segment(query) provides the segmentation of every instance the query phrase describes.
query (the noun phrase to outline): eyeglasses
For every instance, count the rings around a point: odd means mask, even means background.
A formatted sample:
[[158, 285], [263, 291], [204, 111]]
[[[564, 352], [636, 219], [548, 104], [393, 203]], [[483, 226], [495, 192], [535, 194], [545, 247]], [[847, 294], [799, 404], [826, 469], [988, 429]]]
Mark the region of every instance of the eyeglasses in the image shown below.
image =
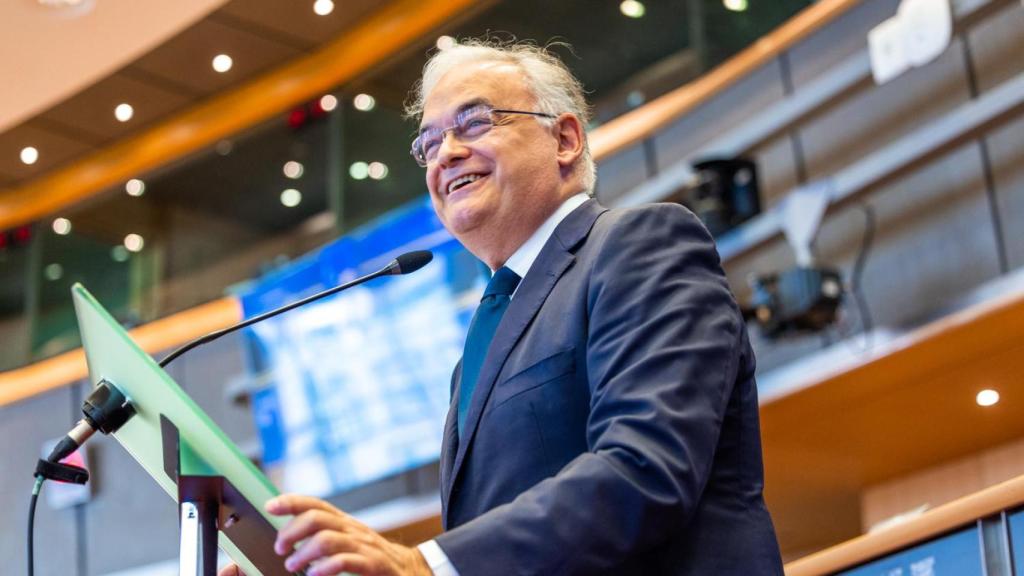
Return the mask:
[[516, 114], [556, 119], [555, 115], [545, 113], [499, 109], [494, 109], [482, 105], [465, 109], [457, 114], [452, 125], [447, 128], [428, 127], [421, 130], [417, 138], [413, 141], [410, 153], [419, 166], [425, 167], [436, 159], [447, 132], [452, 132], [455, 137], [462, 141], [469, 141], [479, 138], [491, 130], [495, 126], [503, 125], [502, 116]]

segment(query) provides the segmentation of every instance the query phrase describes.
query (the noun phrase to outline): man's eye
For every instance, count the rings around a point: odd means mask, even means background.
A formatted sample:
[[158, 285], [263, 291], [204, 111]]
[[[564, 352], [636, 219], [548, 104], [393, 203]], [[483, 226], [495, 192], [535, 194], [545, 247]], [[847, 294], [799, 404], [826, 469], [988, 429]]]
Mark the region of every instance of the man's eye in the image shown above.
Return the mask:
[[441, 137], [432, 136], [423, 138], [422, 143], [422, 150], [426, 156], [430, 156], [440, 147], [441, 141]]
[[491, 125], [490, 119], [486, 117], [476, 117], [472, 118], [469, 118], [463, 125], [462, 131], [470, 135], [479, 134], [488, 129]]

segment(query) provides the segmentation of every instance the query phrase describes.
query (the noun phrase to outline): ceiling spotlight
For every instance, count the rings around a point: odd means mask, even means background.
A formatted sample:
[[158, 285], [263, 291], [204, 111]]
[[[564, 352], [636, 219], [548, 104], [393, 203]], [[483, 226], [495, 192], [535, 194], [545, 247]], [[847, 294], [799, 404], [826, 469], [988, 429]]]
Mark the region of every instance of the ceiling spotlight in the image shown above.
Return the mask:
[[332, 0], [316, 0], [313, 5], [313, 9], [316, 14], [320, 16], [325, 16], [330, 14], [334, 9], [334, 4]]
[[126, 182], [125, 187], [127, 194], [133, 197], [139, 197], [143, 195], [145, 191], [145, 182], [139, 179], [132, 179]]
[[111, 250], [111, 257], [114, 261], [119, 262], [124, 262], [128, 260], [130, 254], [128, 250], [122, 245], [116, 245]]
[[286, 177], [290, 179], [298, 179], [304, 174], [304, 166], [296, 161], [292, 160], [285, 163], [283, 167], [283, 172]]
[[319, 101], [320, 108], [326, 112], [330, 112], [334, 110], [337, 106], [338, 102], [337, 98], [333, 94], [328, 94], [321, 97]]
[[44, 268], [44, 274], [47, 279], [51, 281], [56, 281], [62, 278], [64, 273], [62, 265], [58, 263], [51, 263]]
[[126, 249], [131, 252], [138, 252], [142, 250], [144, 246], [144, 238], [138, 234], [130, 233], [124, 239], [123, 244]]
[[358, 161], [350, 165], [349, 173], [352, 178], [356, 180], [363, 180], [368, 177], [369, 171], [368, 165], [366, 162]]
[[376, 180], [380, 180], [386, 177], [389, 171], [387, 165], [381, 162], [375, 162], [370, 163], [367, 168], [367, 172], [370, 178]]
[[54, 220], [52, 224], [52, 228], [55, 233], [59, 235], [66, 235], [70, 233], [72, 229], [71, 221], [66, 218], [60, 217]]
[[457, 42], [453, 37], [446, 35], [442, 35], [436, 40], [436, 45], [439, 50], [446, 50], [451, 48], [455, 46]]
[[620, 4], [620, 10], [622, 14], [630, 18], [640, 18], [644, 16], [645, 12], [645, 7], [643, 3], [637, 0], [623, 0]]
[[375, 106], [375, 98], [372, 96], [364, 93], [360, 93], [355, 96], [353, 100], [353, 105], [357, 110], [364, 111], [371, 111]]
[[297, 206], [301, 202], [302, 196], [298, 190], [294, 189], [285, 189], [280, 196], [280, 201], [284, 206], [289, 208]]
[[21, 150], [20, 154], [20, 158], [23, 163], [27, 165], [32, 165], [38, 160], [39, 154], [38, 150], [34, 147], [28, 146]]
[[219, 54], [212, 59], [212, 66], [215, 71], [219, 73], [224, 73], [230, 70], [233, 65], [233, 59], [229, 56], [225, 54]]
[[986, 389], [979, 392], [976, 396], [976, 401], [979, 406], [986, 407], [992, 406], [999, 402], [1000, 396], [996, 390], [990, 389]]
[[127, 122], [133, 117], [134, 111], [133, 107], [129, 104], [125, 103], [122, 103], [116, 106], [114, 113], [116, 119], [121, 122]]
[[738, 12], [742, 12], [748, 9], [748, 0], [723, 0], [723, 4], [725, 8], [731, 11]]
[[217, 142], [215, 146], [215, 150], [218, 155], [222, 156], [226, 156], [230, 154], [233, 150], [233, 142], [230, 140], [222, 140]]

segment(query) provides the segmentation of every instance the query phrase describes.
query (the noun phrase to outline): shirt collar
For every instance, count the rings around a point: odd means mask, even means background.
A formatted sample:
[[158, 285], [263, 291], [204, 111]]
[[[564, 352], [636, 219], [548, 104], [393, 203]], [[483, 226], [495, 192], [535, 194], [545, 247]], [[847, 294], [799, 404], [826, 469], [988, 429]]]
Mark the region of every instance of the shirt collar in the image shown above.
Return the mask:
[[589, 195], [585, 192], [581, 192], [565, 200], [561, 206], [542, 223], [526, 242], [518, 248], [506, 262], [505, 266], [509, 268], [521, 278], [525, 278], [531, 267], [557, 226], [564, 218], [589, 199]]

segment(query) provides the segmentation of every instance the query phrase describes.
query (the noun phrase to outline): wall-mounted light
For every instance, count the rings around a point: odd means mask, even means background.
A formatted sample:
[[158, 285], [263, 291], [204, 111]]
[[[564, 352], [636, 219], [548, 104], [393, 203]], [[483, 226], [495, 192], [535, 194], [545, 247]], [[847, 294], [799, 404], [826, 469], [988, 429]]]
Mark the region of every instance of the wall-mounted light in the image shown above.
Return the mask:
[[70, 233], [72, 229], [72, 224], [67, 218], [59, 217], [54, 220], [52, 224], [52, 228], [54, 232], [59, 235], [66, 235]]
[[360, 111], [371, 111], [375, 106], [375, 98], [368, 94], [362, 93], [355, 96], [353, 100], [353, 106]]
[[319, 101], [320, 108], [326, 112], [330, 112], [334, 110], [337, 106], [338, 102], [337, 98], [333, 94], [328, 94], [321, 97]]
[[131, 233], [124, 238], [123, 244], [126, 249], [131, 252], [140, 252], [143, 248], [145, 243], [142, 235]]
[[723, 0], [723, 4], [725, 8], [731, 11], [738, 12], [742, 12], [747, 10], [748, 6], [748, 0]]
[[304, 174], [304, 165], [297, 161], [291, 160], [285, 163], [282, 170], [285, 176], [290, 179], [298, 179]]
[[369, 177], [375, 180], [381, 180], [387, 176], [389, 172], [387, 165], [378, 161], [368, 163], [367, 172]]
[[283, 206], [291, 208], [299, 205], [302, 199], [302, 195], [298, 190], [289, 188], [283, 191], [280, 196], [280, 201]]
[[436, 45], [439, 50], [446, 50], [451, 48], [455, 46], [457, 42], [453, 37], [446, 35], [442, 35], [436, 40]]
[[351, 164], [349, 169], [349, 173], [352, 178], [356, 180], [363, 180], [367, 178], [369, 174], [369, 168], [366, 162], [358, 161]]
[[139, 179], [131, 179], [125, 183], [125, 190], [127, 194], [133, 197], [139, 197], [143, 195], [145, 191], [145, 182]]
[[620, 4], [620, 10], [622, 14], [630, 18], [640, 18], [644, 16], [646, 11], [644, 4], [637, 0], [623, 0]]

